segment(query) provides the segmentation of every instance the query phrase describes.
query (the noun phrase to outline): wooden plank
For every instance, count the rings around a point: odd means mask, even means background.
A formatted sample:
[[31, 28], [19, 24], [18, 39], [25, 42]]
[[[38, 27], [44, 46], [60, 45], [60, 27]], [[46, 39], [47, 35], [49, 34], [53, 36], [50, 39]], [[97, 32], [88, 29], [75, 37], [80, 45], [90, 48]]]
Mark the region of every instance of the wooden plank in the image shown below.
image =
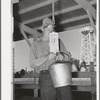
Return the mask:
[[[90, 77], [95, 78], [96, 78], [96, 72], [95, 71], [93, 72], [72, 72], [72, 78], [92, 78]], [[33, 72], [32, 77], [34, 78], [14, 78], [14, 80], [21, 80], [19, 79], [25, 80], [37, 78], [39, 78], [39, 73], [35, 73], [35, 75]]]
[[93, 72], [72, 72], [72, 77], [75, 78], [96, 78], [96, 72], [95, 71]]
[[86, 24], [79, 25], [67, 28], [64, 28], [64, 31], [72, 30], [85, 27], [88, 26], [92, 25], [90, 23], [86, 23]]
[[[74, 30], [75, 29], [82, 28], [87, 26], [91, 26], [91, 24], [90, 23], [86, 23], [86, 24], [79, 25], [71, 27], [67, 28], [69, 27], [63, 29], [63, 31]], [[32, 29], [35, 29], [36, 29], [36, 30], [41, 28], [39, 27], [35, 28]]]
[[[36, 5], [31, 6], [24, 9], [19, 10], [18, 13], [19, 14], [23, 14], [33, 10], [44, 6], [48, 5], [52, 3], [52, 0], [48, 0], [48, 1], [43, 2]], [[54, 2], [57, 2], [59, 0], [54, 0]]]
[[[44, 19], [44, 18], [52, 16], [52, 13], [51, 13], [41, 16], [31, 19], [23, 21], [22, 23], [24, 24], [33, 23], [31, 22], [36, 22], [36, 21]], [[58, 11], [56, 11], [55, 10], [54, 15], [56, 15], [62, 14], [68, 12], [72, 10], [79, 9], [81, 7], [78, 5], [70, 8], [68, 8]]]
[[[95, 71], [93, 72], [72, 72], [72, 78], [96, 78], [96, 72]], [[34, 78], [40, 78], [39, 77], [39, 73], [35, 73], [35, 75], [33, 72], [32, 76], [33, 78], [14, 78], [15, 82], [17, 80], [21, 81], [19, 80], [34, 80]]]
[[[94, 19], [96, 20], [96, 12], [94, 7], [86, 0], [75, 0], [76, 2], [82, 6], [85, 10], [89, 10], [89, 11]], [[95, 1], [96, 1], [97, 0], [95, 0]]]
[[18, 82], [17, 81], [19, 82], [20, 81], [34, 81], [34, 78], [14, 78], [14, 81]]
[[[96, 78], [96, 72], [72, 72], [72, 78]], [[33, 78], [14, 78], [14, 81], [19, 80], [19, 81], [24, 80], [22, 81], [27, 80], [34, 80], [34, 78], [40, 78], [39, 77], [39, 73], [35, 73], [35, 75], [33, 72], [32, 76]]]
[[[82, 16], [76, 17], [68, 19], [64, 19], [66, 20], [60, 22], [60, 24], [63, 24], [71, 22], [76, 21], [83, 19], [88, 18], [88, 15], [84, 15]], [[37, 30], [42, 28], [40, 27], [35, 27], [37, 28], [33, 28], [31, 29]], [[88, 25], [90, 25], [89, 22]], [[85, 25], [87, 26], [86, 23]]]
[[72, 90], [75, 91], [84, 91], [95, 92], [96, 91], [96, 87], [86, 86], [77, 86], [73, 87], [72, 85]]
[[[91, 78], [72, 78], [72, 85], [76, 85], [85, 86], [91, 86]], [[36, 84], [33, 79], [34, 78], [27, 78], [27, 81], [26, 79], [24, 80], [20, 78], [20, 79], [17, 80], [17, 78], [14, 82], [14, 84], [29, 84], [38, 85], [38, 81]], [[94, 86], [96, 83], [95, 82], [95, 78], [94, 81]]]
[[72, 86], [78, 86], [76, 85], [81, 86], [91, 86], [91, 78], [72, 78]]
[[[30, 82], [28, 81], [33, 82], [34, 82], [34, 78], [16, 78], [15, 77], [14, 82], [22, 82], [20, 81], [25, 82]], [[72, 78], [73, 81], [91, 81], [91, 78]]]

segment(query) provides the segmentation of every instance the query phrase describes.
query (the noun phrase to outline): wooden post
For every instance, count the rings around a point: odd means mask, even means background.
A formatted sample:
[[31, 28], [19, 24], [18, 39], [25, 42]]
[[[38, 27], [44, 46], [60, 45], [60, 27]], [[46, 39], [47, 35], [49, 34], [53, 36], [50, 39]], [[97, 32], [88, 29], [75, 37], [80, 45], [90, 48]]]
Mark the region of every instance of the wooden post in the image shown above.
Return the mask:
[[[34, 97], [38, 97], [38, 88], [35, 88], [34, 91]], [[37, 82], [37, 78], [35, 76], [34, 81], [35, 85], [39, 84]]]
[[90, 62], [90, 71], [93, 72], [94, 70], [94, 62]]

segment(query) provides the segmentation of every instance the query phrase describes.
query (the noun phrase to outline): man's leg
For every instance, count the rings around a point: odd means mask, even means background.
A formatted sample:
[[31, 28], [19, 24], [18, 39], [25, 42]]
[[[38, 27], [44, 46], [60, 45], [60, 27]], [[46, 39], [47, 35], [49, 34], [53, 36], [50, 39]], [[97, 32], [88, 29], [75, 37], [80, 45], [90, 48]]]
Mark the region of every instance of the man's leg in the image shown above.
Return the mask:
[[39, 83], [40, 85], [41, 96], [42, 100], [56, 100], [56, 89], [54, 88], [52, 80], [50, 75], [47, 71], [47, 73], [45, 72], [41, 72], [40, 75]]
[[57, 88], [57, 94], [59, 98], [59, 100], [72, 100], [72, 95], [71, 86], [67, 85], [69, 86], [65, 86]]

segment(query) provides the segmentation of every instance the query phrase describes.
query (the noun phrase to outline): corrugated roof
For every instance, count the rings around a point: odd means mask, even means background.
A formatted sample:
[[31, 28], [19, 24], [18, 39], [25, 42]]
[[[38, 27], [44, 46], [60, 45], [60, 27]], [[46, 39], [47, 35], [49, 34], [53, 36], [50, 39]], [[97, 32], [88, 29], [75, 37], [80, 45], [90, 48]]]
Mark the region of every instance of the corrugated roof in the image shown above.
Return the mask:
[[[19, 22], [35, 30], [39, 30], [42, 24], [42, 19], [46, 17], [51, 17], [52, 15], [52, 0], [20, 0], [20, 1], [18, 4], [14, 4], [13, 9], [14, 20], [18, 22], [19, 24]], [[86, 25], [89, 25], [90, 23], [89, 18], [86, 11], [82, 6], [83, 5], [78, 4], [77, 0], [54, 0], [54, 7], [55, 13], [54, 13], [55, 15], [56, 25], [59, 26], [57, 27], [62, 29], [57, 29], [57, 31], [63, 31], [68, 29], [66, 28], [70, 29], [78, 27], [82, 27]], [[94, 0], [87, 0], [87, 3], [91, 4], [88, 6], [92, 6], [96, 11], [96, 1]], [[14, 37], [14, 41], [22, 39], [16, 38], [19, 36], [15, 35], [15, 34], [21, 34], [20, 31], [15, 31], [14, 34], [15, 36]], [[14, 30], [18, 30], [17, 26], [15, 26], [16, 29]], [[93, 19], [94, 21], [96, 20], [94, 19]], [[21, 35], [20, 35], [21, 37], [23, 36]], [[29, 36], [30, 38], [30, 35]]]

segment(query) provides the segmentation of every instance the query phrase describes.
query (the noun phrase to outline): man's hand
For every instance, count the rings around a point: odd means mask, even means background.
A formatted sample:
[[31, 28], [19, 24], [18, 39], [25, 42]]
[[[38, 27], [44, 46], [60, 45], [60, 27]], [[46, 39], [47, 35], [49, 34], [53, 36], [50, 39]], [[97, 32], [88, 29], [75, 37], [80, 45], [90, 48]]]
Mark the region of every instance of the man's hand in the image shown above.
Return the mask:
[[59, 52], [57, 54], [56, 60], [65, 61], [71, 61], [71, 54], [68, 52], [69, 53]]
[[57, 54], [56, 60], [60, 60], [60, 61], [64, 60], [64, 56], [61, 54]]
[[56, 58], [56, 54], [51, 52], [50, 54], [49, 52], [48, 59], [50, 60]]

